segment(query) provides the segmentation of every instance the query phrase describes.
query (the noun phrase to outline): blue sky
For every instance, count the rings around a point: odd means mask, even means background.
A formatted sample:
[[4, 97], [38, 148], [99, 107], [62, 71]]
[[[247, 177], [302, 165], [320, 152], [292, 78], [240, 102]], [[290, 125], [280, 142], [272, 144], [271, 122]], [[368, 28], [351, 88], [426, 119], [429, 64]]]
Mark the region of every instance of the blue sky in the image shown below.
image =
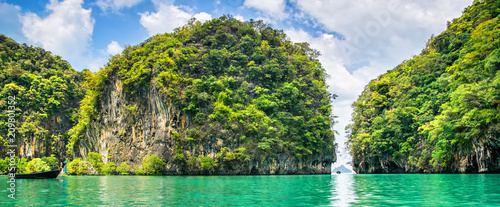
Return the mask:
[[[338, 95], [337, 99], [333, 101], [334, 113], [339, 116], [335, 129], [341, 133], [337, 138], [343, 148], [345, 140], [344, 128], [349, 122], [352, 111], [351, 106], [368, 82], [405, 60], [419, 54], [432, 34], [438, 34], [446, 29], [446, 22], [460, 16], [464, 8], [471, 4], [473, 0], [388, 0], [384, 1], [364, 0], [218, 0], [214, 1], [198, 0], [42, 0], [0, 0], [0, 32], [19, 42], [42, 47], [68, 60], [77, 71], [86, 68], [97, 72], [112, 55], [119, 53], [125, 46], [138, 44], [154, 34], [170, 32], [175, 28], [184, 24], [193, 16], [202, 22], [228, 13], [239, 20], [263, 20], [275, 28], [283, 30], [293, 42], [309, 42], [312, 48], [319, 50], [323, 55], [319, 58], [330, 77], [327, 81], [330, 87], [329, 91]], [[348, 160], [346, 156], [340, 158], [341, 162]]]

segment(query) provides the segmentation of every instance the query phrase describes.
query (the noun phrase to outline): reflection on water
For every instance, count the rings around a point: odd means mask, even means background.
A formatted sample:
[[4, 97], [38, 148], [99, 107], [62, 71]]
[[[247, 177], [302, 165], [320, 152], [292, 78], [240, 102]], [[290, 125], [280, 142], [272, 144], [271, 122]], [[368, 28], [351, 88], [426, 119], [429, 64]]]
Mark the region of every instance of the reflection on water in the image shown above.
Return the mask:
[[331, 190], [332, 195], [330, 205], [333, 206], [351, 206], [356, 200], [358, 198], [353, 188], [355, 174], [332, 174], [332, 185], [333, 183]]
[[[16, 180], [16, 200], [7, 199], [7, 187], [0, 188], [0, 206], [134, 206], [138, 205], [149, 206], [500, 206], [500, 175], [496, 174], [476, 175], [466, 174], [450, 175], [442, 174], [436, 175], [420, 174], [410, 175], [404, 174], [394, 175], [371, 175], [343, 174], [336, 175], [245, 176], [88, 176], [63, 176], [56, 180]], [[0, 180], [6, 180], [7, 176], [0, 176]]]

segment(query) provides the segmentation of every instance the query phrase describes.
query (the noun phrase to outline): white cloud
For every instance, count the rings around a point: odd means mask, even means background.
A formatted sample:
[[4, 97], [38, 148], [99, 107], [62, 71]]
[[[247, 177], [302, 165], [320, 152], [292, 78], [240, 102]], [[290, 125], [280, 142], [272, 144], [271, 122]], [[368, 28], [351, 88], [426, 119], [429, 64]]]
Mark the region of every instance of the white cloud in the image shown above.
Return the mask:
[[251, 7], [258, 9], [262, 11], [271, 16], [281, 18], [286, 16], [285, 11], [286, 4], [285, 0], [245, 0], [244, 2], [244, 6]]
[[393, 66], [404, 59], [409, 59], [411, 55], [419, 53], [432, 33], [437, 34], [445, 29], [446, 22], [460, 16], [462, 9], [471, 4], [472, 0], [442, 0], [438, 1], [430, 0], [413, 1], [409, 0], [392, 0], [386, 3], [369, 0], [346, 1], [306, 0], [294, 0], [298, 8], [309, 16], [329, 31], [339, 33], [345, 37], [344, 50], [347, 57], [346, 64], [356, 64], [356, 61], [369, 61], [373, 59], [379, 59], [388, 63]]
[[17, 14], [22, 9], [19, 6], [15, 5], [13, 5], [5, 3], [0, 3], [0, 14], [5, 14], [3, 13], [11, 12]]
[[357, 94], [363, 90], [364, 85], [363, 83], [372, 77], [366, 77], [361, 73], [358, 74], [354, 73], [353, 74], [349, 73], [344, 65], [346, 60], [343, 57], [341, 49], [342, 45], [342, 41], [336, 38], [331, 34], [323, 33], [316, 37], [311, 36], [310, 34], [302, 30], [290, 29], [284, 31], [293, 42], [308, 42], [311, 48], [315, 49], [321, 52], [322, 55], [318, 58], [327, 72], [331, 77], [326, 81], [330, 86], [329, 90], [333, 93], [337, 94], [339, 97], [351, 99], [357, 98]]
[[239, 15], [235, 15], [237, 16], [234, 16], [234, 18], [240, 21], [244, 22], [245, 21], [243, 16]]
[[[173, 1], [165, 2], [158, 2], [154, 1], [157, 12], [151, 12], [139, 13], [140, 17], [141, 15], [140, 21], [141, 25], [147, 29], [150, 35], [155, 35], [159, 33], [172, 32], [176, 28], [181, 26], [185, 24], [193, 17], [197, 18], [200, 22], [206, 21], [211, 19], [211, 15], [207, 13], [203, 12], [195, 14], [191, 11], [191, 8], [183, 6], [177, 6], [173, 5]], [[187, 12], [183, 10], [188, 10]]]
[[281, 18], [286, 16], [285, 11], [286, 4], [285, 0], [244, 0], [246, 1], [242, 4], [248, 7], [252, 7], [260, 10], [271, 16]]
[[203, 23], [204, 22], [211, 20], [212, 18], [211, 14], [209, 14], [204, 12], [200, 12], [202, 13], [195, 14], [194, 17], [195, 18], [199, 21]]
[[140, 17], [140, 22], [148, 31], [150, 35], [154, 35], [160, 33], [168, 32], [172, 32], [174, 28], [181, 26], [187, 22], [191, 18], [190, 14], [179, 9], [179, 7], [173, 5], [159, 4], [158, 8], [156, 13], [150, 12], [140, 13], [141, 19]]
[[111, 55], [120, 54], [123, 50], [123, 48], [117, 43], [119, 42], [113, 41], [112, 40], [110, 44], [108, 44], [107, 49], [107, 53]]
[[333, 100], [334, 114], [339, 116], [338, 122], [334, 127], [341, 135], [336, 137], [342, 156], [338, 158], [340, 163], [345, 163], [350, 160], [344, 144], [347, 140], [344, 130], [346, 125], [350, 124], [352, 111], [351, 105], [358, 97], [370, 81], [413, 55], [420, 53], [431, 34], [438, 34], [446, 28], [446, 22], [460, 16], [462, 9], [471, 4], [473, 0], [442, 0], [438, 1], [428, 0], [416, 1], [406, 0], [400, 1], [396, 0], [386, 3], [369, 0], [345, 1], [311, 0], [293, 0], [300, 12], [295, 18], [300, 21], [308, 18], [327, 31], [340, 34], [343, 38], [338, 38], [333, 35], [322, 33], [315, 37], [302, 30], [289, 29], [285, 32], [295, 42], [309, 41], [311, 48], [319, 50], [322, 54], [319, 58], [325, 69], [331, 78], [327, 80], [330, 92], [338, 95], [337, 99]]
[[84, 67], [91, 63], [92, 59], [89, 54], [89, 45], [91, 41], [95, 21], [91, 16], [91, 9], [86, 9], [82, 8], [83, 0], [67, 0], [60, 2], [56, 0], [51, 0], [46, 9], [50, 11], [49, 15], [43, 18], [33, 13], [29, 12], [21, 17], [22, 25], [22, 31], [25, 37], [32, 43], [63, 57], [65, 59], [72, 63], [73, 66]]
[[136, 5], [142, 1], [143, 0], [98, 0], [96, 3], [103, 11], [107, 11], [109, 9], [116, 12], [122, 9], [123, 8], [131, 8], [131, 7]]
[[173, 5], [175, 1], [176, 0], [150, 0], [156, 5], [164, 4], [167, 5]]

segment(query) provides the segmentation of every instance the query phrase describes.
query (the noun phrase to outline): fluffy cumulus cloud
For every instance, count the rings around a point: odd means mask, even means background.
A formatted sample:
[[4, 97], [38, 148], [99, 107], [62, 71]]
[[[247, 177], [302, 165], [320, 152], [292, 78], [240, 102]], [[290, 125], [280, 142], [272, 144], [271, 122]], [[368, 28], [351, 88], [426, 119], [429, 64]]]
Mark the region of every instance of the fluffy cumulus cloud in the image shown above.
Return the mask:
[[203, 22], [211, 20], [212, 18], [211, 14], [205, 13], [206, 12], [202, 12], [195, 14], [194, 17], [195, 18], [199, 21], [203, 23]]
[[124, 8], [129, 8], [141, 2], [143, 0], [97, 0], [96, 4], [104, 11], [107, 11], [108, 9], [116, 12]]
[[189, 7], [181, 6], [177, 6], [173, 5], [173, 1], [163, 2], [158, 1], [154, 1], [157, 12], [150, 12], [140, 13], [140, 21], [141, 25], [147, 29], [150, 35], [154, 35], [159, 33], [172, 32], [176, 28], [181, 26], [185, 24], [193, 17], [202, 22], [209, 20], [212, 18], [210, 14], [203, 12], [194, 14]]
[[111, 55], [113, 55], [120, 54], [123, 50], [123, 49], [119, 44], [119, 43], [115, 41], [111, 41], [111, 42], [112, 43], [108, 44], [106, 52]]
[[244, 21], [245, 21], [244, 17], [240, 15], [237, 15], [233, 17], [238, 20], [243, 22]]
[[267, 15], [276, 17], [281, 18], [285, 16], [285, 10], [286, 4], [285, 0], [245, 0], [244, 3], [245, 6], [255, 8], [260, 10], [267, 14]]
[[393, 68], [398, 64], [414, 55], [419, 54], [432, 34], [438, 34], [446, 28], [446, 22], [460, 16], [462, 9], [471, 4], [473, 0], [442, 0], [438, 1], [426, 0], [419, 1], [403, 0], [391, 0], [386, 3], [368, 0], [342, 1], [314, 0], [293, 0], [294, 5], [296, 5], [300, 19], [307, 18], [331, 34], [325, 32], [313, 35], [301, 30], [289, 29], [284, 32], [295, 42], [309, 42], [312, 48], [319, 50], [323, 55], [319, 58], [330, 77], [327, 81], [330, 92], [338, 95], [337, 99], [333, 101], [335, 115], [339, 116], [338, 121], [334, 128], [341, 134], [337, 138], [342, 156], [338, 157], [341, 164], [350, 160], [344, 142], [347, 141], [344, 130], [346, 125], [350, 123], [352, 110], [351, 105], [358, 97], [370, 80]]
[[431, 34], [437, 34], [444, 30], [447, 21], [460, 16], [462, 10], [473, 2], [470, 0], [442, 0], [438, 1], [430, 0], [415, 1], [411, 0], [390, 0], [385, 3], [369, 0], [343, 1], [311, 0], [293, 0], [297, 7], [328, 31], [339, 33], [345, 38], [343, 49], [347, 65], [354, 65], [375, 59], [387, 62], [394, 66], [398, 62], [409, 57], [414, 54], [418, 54]]
[[375, 68], [369, 67], [363, 67], [353, 73], [349, 73], [345, 66], [345, 60], [341, 49], [343, 42], [331, 34], [323, 33], [316, 37], [314, 37], [303, 30], [289, 29], [284, 31], [293, 42], [308, 42], [311, 48], [313, 48], [321, 52], [319, 59], [326, 71], [330, 76], [327, 80], [328, 87], [329, 92], [338, 96], [337, 100], [333, 100], [334, 110], [334, 114], [339, 117], [334, 127], [341, 135], [336, 138], [339, 144], [339, 148], [344, 156], [338, 157], [339, 162], [344, 164], [350, 159], [343, 143], [347, 141], [343, 132], [346, 125], [349, 124], [350, 118], [352, 112], [351, 105], [353, 101], [357, 98], [364, 88], [364, 86], [372, 77], [369, 73]]
[[42, 18], [35, 14], [29, 12], [21, 17], [22, 27], [22, 31], [25, 37], [32, 43], [61, 56], [78, 67], [82, 67], [86, 66], [85, 62], [89, 62], [89, 46], [94, 26], [94, 20], [91, 16], [91, 10], [82, 8], [83, 0], [65, 0], [61, 2], [55, 0], [51, 0], [46, 9], [51, 13], [47, 16]]

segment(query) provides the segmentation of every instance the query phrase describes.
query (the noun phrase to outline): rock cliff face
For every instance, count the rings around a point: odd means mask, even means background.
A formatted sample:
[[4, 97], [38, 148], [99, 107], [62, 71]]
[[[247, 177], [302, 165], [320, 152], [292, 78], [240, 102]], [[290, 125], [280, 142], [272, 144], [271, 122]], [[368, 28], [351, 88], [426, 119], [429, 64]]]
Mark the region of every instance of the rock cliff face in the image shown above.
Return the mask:
[[[101, 119], [91, 122], [85, 135], [86, 139], [81, 139], [75, 156], [84, 157], [90, 152], [97, 152], [103, 156], [105, 160], [120, 163], [124, 161], [137, 165], [141, 162], [143, 157], [147, 155], [156, 155], [167, 162], [165, 174], [181, 175], [188, 174], [307, 174], [329, 174], [331, 170], [331, 163], [336, 160], [333, 151], [326, 151], [324, 155], [308, 157], [304, 159], [300, 159], [286, 152], [267, 153], [256, 153], [250, 156], [250, 160], [242, 162], [236, 161], [224, 162], [210, 170], [202, 171], [197, 165], [190, 166], [175, 159], [177, 142], [183, 142], [173, 138], [172, 132], [181, 132], [181, 138], [191, 128], [192, 120], [189, 116], [183, 115], [182, 110], [160, 94], [159, 89], [154, 84], [147, 90], [142, 91], [138, 102], [129, 101], [127, 94], [123, 89], [121, 80], [116, 76], [110, 78], [110, 84], [104, 87], [101, 104]], [[227, 147], [234, 150], [240, 145], [225, 137], [232, 136], [222, 129], [211, 136], [197, 142], [189, 143], [184, 147], [183, 152], [186, 156], [196, 157], [200, 155], [209, 157], [214, 160], [219, 156], [222, 148]], [[136, 109], [133, 115], [125, 106], [132, 106]]]
[[353, 168], [360, 173], [500, 173], [500, 115], [500, 63], [500, 41], [498, 37], [500, 33], [500, 2], [492, 0], [474, 1], [473, 5], [465, 9], [463, 15], [449, 23], [446, 31], [430, 39], [422, 53], [410, 60], [404, 62], [386, 73], [371, 81], [354, 105], [352, 132], [349, 138], [353, 160]]
[[496, 141], [492, 141], [491, 143], [486, 143], [485, 146], [477, 146], [470, 154], [463, 156], [456, 156], [456, 161], [446, 169], [439, 169], [428, 167], [419, 168], [410, 164], [406, 161], [395, 162], [388, 158], [386, 159], [381, 159], [377, 157], [373, 157], [370, 159], [357, 160], [353, 168], [358, 173], [440, 173], [444, 172], [451, 173], [496, 173], [500, 172], [500, 142]]
[[[37, 117], [40, 122], [46, 122], [39, 127], [39, 133], [21, 130], [17, 137], [17, 142], [16, 155], [20, 157], [33, 158], [37, 158], [47, 156], [54, 154], [57, 158], [62, 160], [67, 157], [66, 150], [66, 138], [68, 130], [73, 127], [72, 122], [69, 118], [69, 113], [65, 112], [47, 117]], [[25, 117], [19, 116], [18, 122], [20, 126], [27, 125], [34, 119], [26, 120]], [[22, 114], [37, 113], [32, 109], [28, 109], [28, 110]], [[78, 107], [78, 103], [75, 103], [74, 107]]]
[[[87, 99], [96, 101], [82, 107], [79, 128], [72, 135], [73, 144], [68, 145], [74, 157], [86, 157], [89, 152], [97, 152], [102, 155], [105, 162], [128, 163], [133, 166], [140, 165], [145, 155], [156, 155], [167, 163], [163, 174], [182, 175], [208, 174], [213, 175], [232, 174], [330, 174], [332, 164], [336, 159], [334, 150], [330, 98], [325, 87], [323, 70], [315, 59], [306, 56], [308, 45], [294, 45], [274, 35], [285, 35], [269, 28], [259, 33], [249, 23], [245, 24], [231, 18], [223, 17], [204, 24], [192, 22], [177, 33], [160, 35], [151, 38], [141, 45], [127, 48], [121, 55], [115, 56], [103, 71], [93, 77], [97, 86], [88, 93]], [[292, 58], [302, 58], [300, 65]]]
[[492, 140], [492, 141], [488, 143], [484, 143], [482, 147], [481, 145], [475, 147], [475, 149], [470, 155], [460, 158], [460, 165], [456, 166], [459, 172], [464, 173], [471, 173], [475, 172], [484, 173], [496, 173], [500, 172], [500, 141], [496, 140]]

